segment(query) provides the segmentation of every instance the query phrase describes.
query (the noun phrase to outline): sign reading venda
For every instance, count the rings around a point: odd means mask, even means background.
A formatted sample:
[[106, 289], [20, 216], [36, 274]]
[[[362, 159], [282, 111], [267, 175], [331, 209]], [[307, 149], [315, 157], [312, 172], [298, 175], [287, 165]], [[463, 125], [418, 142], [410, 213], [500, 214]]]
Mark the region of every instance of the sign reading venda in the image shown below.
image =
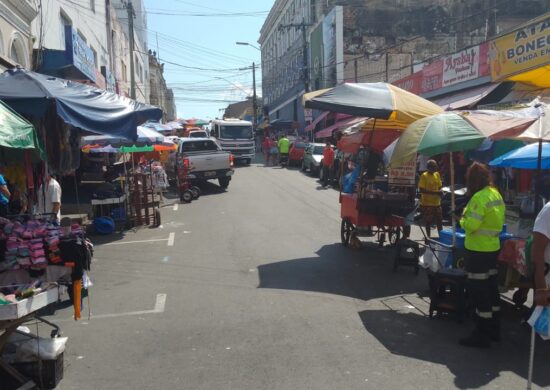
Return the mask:
[[492, 41], [489, 52], [491, 68], [491, 76], [494, 81], [505, 79], [507, 77], [550, 63], [550, 13], [547, 13], [532, 24]]
[[65, 26], [66, 53], [68, 62], [71, 63], [87, 77], [92, 81], [96, 82], [96, 73], [94, 52], [71, 26]]

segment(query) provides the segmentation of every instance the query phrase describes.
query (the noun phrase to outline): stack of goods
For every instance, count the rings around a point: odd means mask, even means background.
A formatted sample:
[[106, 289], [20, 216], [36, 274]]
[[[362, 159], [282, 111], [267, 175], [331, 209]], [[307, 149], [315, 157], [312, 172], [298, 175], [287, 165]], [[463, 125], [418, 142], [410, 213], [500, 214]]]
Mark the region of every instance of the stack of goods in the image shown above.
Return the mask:
[[[67, 260], [64, 261], [60, 245], [62, 241], [77, 242], [80, 244], [87, 242], [83, 229], [78, 224], [74, 224], [68, 229], [64, 229], [50, 222], [34, 220], [22, 221], [11, 221], [0, 217], [0, 271], [19, 269], [26, 269], [39, 270], [43, 269], [49, 265], [69, 265]], [[71, 259], [70, 262], [73, 263], [79, 260]]]

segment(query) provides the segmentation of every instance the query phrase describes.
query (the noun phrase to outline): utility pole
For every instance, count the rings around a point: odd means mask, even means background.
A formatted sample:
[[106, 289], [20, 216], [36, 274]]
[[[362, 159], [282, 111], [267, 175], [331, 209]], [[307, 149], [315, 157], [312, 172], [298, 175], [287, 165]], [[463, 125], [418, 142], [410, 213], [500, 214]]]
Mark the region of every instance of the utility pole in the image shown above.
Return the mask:
[[253, 129], [254, 133], [256, 132], [257, 122], [257, 114], [258, 108], [257, 103], [256, 82], [256, 67], [254, 62], [252, 63], [253, 81]]
[[133, 19], [135, 15], [133, 7], [132, 1], [130, 0], [127, 5], [128, 17], [129, 28], [130, 64], [130, 95], [131, 99], [136, 99], [135, 83], [134, 60], [134, 24]]

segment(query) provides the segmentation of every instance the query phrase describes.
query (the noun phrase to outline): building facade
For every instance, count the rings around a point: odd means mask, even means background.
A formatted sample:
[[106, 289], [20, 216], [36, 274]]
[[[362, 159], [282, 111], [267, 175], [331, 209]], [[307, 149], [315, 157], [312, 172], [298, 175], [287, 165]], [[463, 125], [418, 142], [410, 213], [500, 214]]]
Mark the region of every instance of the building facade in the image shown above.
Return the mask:
[[310, 13], [311, 9], [311, 0], [276, 0], [261, 30], [258, 43], [261, 47], [262, 63], [262, 90], [264, 113], [272, 121], [276, 119], [295, 121], [300, 123], [304, 123], [304, 113], [301, 107], [301, 97], [309, 88], [307, 45], [306, 33], [311, 21]]
[[17, 66], [29, 69], [32, 67], [32, 37], [31, 22], [35, 19], [38, 14], [38, 10], [34, 2], [29, 0], [0, 0], [0, 71]]
[[262, 52], [262, 91], [265, 110], [271, 121], [277, 119], [298, 121], [302, 129], [316, 113], [304, 112], [301, 103], [301, 97], [305, 91], [327, 88], [343, 82], [394, 82], [414, 73], [442, 55], [465, 50], [539, 15], [550, 9], [550, 0], [462, 0], [397, 0], [389, 2], [385, 0], [276, 0], [261, 30], [259, 41]]
[[173, 91], [168, 88], [164, 76], [164, 64], [161, 64], [156, 56], [156, 52], [149, 50], [150, 90], [150, 104], [160, 107], [164, 112], [163, 120], [166, 122], [172, 121], [176, 119], [176, 109]]
[[[131, 53], [129, 41], [127, 2], [122, 0], [88, 0], [79, 2], [54, 0], [48, 0], [47, 7], [43, 8], [40, 17], [35, 18], [32, 27], [34, 38], [35, 69], [39, 72], [86, 83], [130, 97], [131, 91], [130, 57]], [[136, 28], [134, 39], [134, 75], [136, 100], [149, 103], [149, 65], [146, 46], [141, 40], [145, 30], [141, 27]], [[135, 12], [136, 26], [144, 26], [143, 1], [135, 3], [141, 6], [140, 12]]]

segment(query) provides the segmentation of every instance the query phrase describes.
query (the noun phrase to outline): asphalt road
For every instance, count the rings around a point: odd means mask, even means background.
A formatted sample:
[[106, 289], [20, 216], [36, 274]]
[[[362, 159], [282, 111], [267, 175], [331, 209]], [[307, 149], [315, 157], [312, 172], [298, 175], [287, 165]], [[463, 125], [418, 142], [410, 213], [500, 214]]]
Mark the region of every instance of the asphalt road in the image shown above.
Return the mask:
[[[422, 272], [417, 277], [409, 268], [392, 273], [391, 252], [369, 246], [361, 250], [344, 249], [339, 242], [339, 214], [338, 191], [320, 188], [318, 182], [297, 170], [270, 168], [258, 164], [238, 168], [227, 192], [220, 192], [215, 185], [208, 186], [205, 195], [192, 203], [162, 208], [162, 228], [144, 229], [103, 240], [97, 246], [92, 275], [91, 306], [92, 318], [88, 321], [86, 305], [82, 322], [71, 321], [72, 308], [61, 309], [49, 318], [59, 323], [69, 340], [65, 358], [65, 376], [58, 389], [344, 389], [430, 389], [471, 388], [522, 389], [526, 384], [530, 329], [520, 324], [520, 312], [507, 309], [504, 324], [504, 341], [490, 350], [477, 351], [459, 347], [456, 340], [470, 331], [472, 323], [459, 324], [451, 319], [427, 319], [427, 278]], [[537, 343], [535, 388], [550, 386], [548, 345]]]

